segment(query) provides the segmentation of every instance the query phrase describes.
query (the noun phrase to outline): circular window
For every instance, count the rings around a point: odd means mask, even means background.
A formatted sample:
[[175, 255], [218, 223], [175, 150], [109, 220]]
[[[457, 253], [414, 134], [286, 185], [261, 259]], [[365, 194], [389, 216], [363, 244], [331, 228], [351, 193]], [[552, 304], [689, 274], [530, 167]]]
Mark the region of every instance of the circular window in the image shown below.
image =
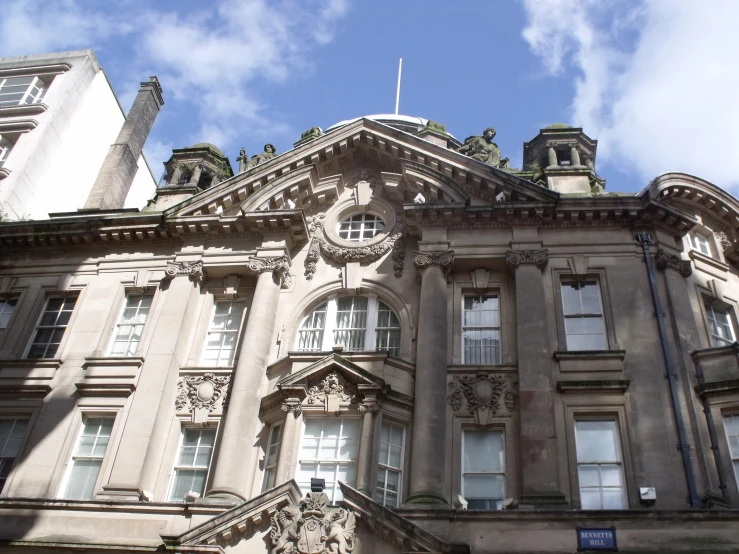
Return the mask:
[[385, 228], [385, 223], [379, 216], [367, 213], [352, 215], [345, 219], [339, 224], [338, 231], [339, 237], [348, 241], [357, 242], [372, 239]]

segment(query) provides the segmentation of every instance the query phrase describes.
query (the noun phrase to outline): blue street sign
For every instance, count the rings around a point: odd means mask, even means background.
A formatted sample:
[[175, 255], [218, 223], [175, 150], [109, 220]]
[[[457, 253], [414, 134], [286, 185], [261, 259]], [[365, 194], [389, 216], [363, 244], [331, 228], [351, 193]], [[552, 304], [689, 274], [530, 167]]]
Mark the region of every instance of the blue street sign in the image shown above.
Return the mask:
[[578, 551], [617, 551], [616, 532], [615, 528], [577, 528], [578, 546]]

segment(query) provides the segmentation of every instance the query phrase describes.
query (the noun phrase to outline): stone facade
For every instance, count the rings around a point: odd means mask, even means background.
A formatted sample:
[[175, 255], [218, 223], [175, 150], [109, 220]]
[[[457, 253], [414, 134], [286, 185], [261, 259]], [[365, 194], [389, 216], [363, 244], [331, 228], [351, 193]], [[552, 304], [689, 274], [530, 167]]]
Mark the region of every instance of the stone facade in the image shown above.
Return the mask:
[[[198, 187], [196, 179], [169, 182], [143, 212], [95, 211], [0, 225], [0, 431], [7, 442], [0, 499], [0, 550], [46, 552], [69, 549], [304, 554], [575, 552], [578, 528], [615, 529], [619, 550], [627, 552], [730, 552], [739, 549], [739, 489], [735, 472], [739, 434], [739, 350], [736, 341], [739, 201], [700, 178], [675, 173], [659, 176], [638, 194], [608, 194], [594, 168], [596, 143], [577, 129], [555, 125], [526, 144], [525, 168], [493, 167], [476, 158], [440, 124], [416, 118], [364, 117], [304, 136], [293, 149]], [[311, 477], [324, 479], [323, 491], [311, 492]], [[213, 166], [214, 146], [197, 149]]]

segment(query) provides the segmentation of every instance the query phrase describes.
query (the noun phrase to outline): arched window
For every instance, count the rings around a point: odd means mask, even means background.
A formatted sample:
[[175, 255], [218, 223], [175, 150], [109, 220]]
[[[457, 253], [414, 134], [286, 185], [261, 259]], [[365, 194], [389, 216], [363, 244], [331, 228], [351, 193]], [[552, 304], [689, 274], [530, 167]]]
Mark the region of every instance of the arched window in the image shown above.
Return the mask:
[[301, 351], [330, 351], [334, 345], [342, 345], [346, 351], [366, 351], [370, 350], [387, 351], [390, 355], [398, 356], [400, 348], [400, 322], [395, 313], [384, 303], [374, 296], [347, 296], [345, 297], [333, 297], [316, 308], [305, 317], [300, 327], [297, 348]]

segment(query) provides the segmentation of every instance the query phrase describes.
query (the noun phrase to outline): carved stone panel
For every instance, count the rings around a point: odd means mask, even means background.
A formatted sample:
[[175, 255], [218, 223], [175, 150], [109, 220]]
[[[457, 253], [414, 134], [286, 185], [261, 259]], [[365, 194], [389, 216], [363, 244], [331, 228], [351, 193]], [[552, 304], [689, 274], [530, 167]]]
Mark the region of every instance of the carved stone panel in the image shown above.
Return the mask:
[[183, 376], [178, 383], [178, 394], [174, 403], [178, 411], [187, 410], [192, 414], [193, 421], [199, 423], [207, 421], [209, 414], [215, 410], [219, 401], [225, 402], [230, 376], [217, 377], [214, 373], [205, 373], [202, 377], [190, 376]]
[[463, 406], [475, 419], [476, 424], [484, 426], [490, 424], [494, 415], [509, 416], [515, 411], [518, 402], [517, 383], [515, 377], [510, 374], [494, 373], [480, 371], [476, 374], [463, 376], [454, 375], [448, 385], [448, 403], [455, 412], [463, 411]]

